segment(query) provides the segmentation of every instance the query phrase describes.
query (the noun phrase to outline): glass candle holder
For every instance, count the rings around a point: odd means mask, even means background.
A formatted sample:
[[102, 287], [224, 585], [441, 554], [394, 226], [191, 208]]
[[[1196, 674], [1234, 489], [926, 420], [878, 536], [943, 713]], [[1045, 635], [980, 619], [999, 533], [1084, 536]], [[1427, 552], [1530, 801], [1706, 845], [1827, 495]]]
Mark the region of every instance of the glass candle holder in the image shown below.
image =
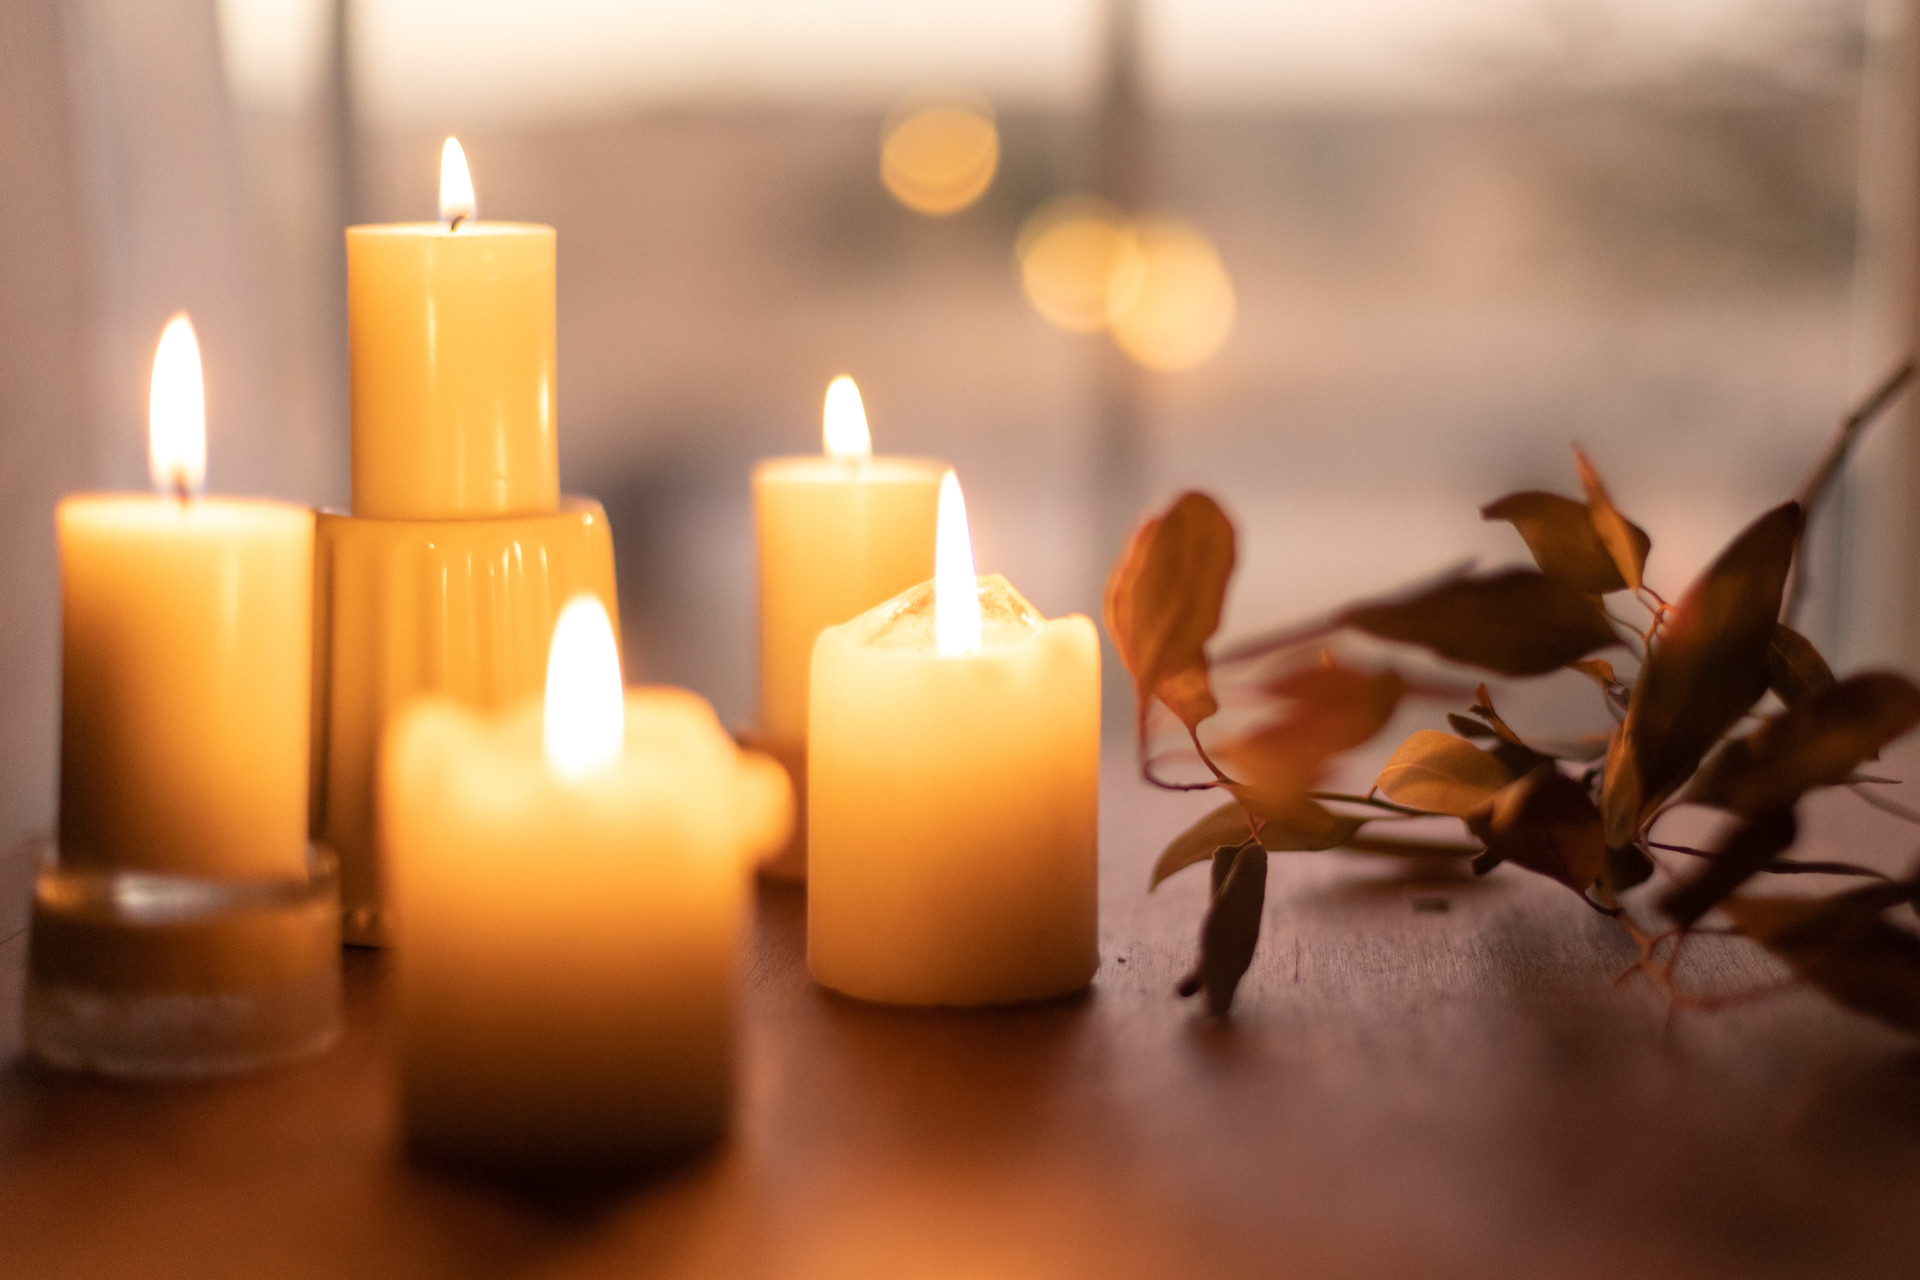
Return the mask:
[[342, 1025], [339, 893], [336, 867], [323, 850], [311, 849], [304, 876], [262, 880], [212, 880], [151, 872], [61, 868], [53, 840], [41, 840], [30, 927], [22, 1029], [28, 1053], [49, 1066], [122, 1077], [187, 1078], [232, 1074], [289, 1062], [322, 1052], [338, 1039]]

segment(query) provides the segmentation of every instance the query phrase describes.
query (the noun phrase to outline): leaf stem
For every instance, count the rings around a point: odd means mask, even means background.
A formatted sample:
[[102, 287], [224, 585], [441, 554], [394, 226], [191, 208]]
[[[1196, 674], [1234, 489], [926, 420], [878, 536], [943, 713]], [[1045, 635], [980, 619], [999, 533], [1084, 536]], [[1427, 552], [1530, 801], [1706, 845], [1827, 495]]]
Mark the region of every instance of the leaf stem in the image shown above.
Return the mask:
[[1856, 784], [1845, 788], [1870, 806], [1920, 826], [1920, 812], [1898, 803], [1875, 795]]
[[1475, 856], [1483, 851], [1483, 846], [1459, 842], [1410, 840], [1368, 836], [1359, 836], [1338, 846], [1343, 851], [1393, 856], [1466, 858]]
[[1218, 786], [1227, 787], [1235, 785], [1234, 781], [1217, 766], [1206, 751], [1199, 738], [1196, 724], [1186, 724], [1189, 737], [1199, 757], [1213, 775]]
[[1371, 807], [1411, 817], [1418, 817], [1422, 818], [1440, 816], [1427, 811], [1415, 809], [1377, 798], [1370, 795], [1362, 796], [1345, 793], [1313, 791], [1308, 793], [1309, 798], [1321, 801], [1338, 802]]
[[[1872, 390], [1864, 400], [1843, 420], [1827, 450], [1801, 487], [1798, 496], [1802, 509], [1803, 530], [1810, 522], [1844, 467], [1858, 439], [1912, 381], [1917, 370], [1911, 354]], [[1800, 549], [1796, 549], [1790, 572], [1791, 576], [1782, 613], [1783, 621], [1792, 626], [1804, 600], [1806, 579]]]

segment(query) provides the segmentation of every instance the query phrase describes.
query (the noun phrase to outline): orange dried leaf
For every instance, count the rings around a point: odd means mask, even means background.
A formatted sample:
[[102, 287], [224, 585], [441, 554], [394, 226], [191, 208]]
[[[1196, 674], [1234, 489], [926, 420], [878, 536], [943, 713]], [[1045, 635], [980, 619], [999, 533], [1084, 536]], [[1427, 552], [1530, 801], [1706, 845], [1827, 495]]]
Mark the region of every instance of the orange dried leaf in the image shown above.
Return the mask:
[[1324, 665], [1296, 670], [1270, 683], [1265, 689], [1284, 706], [1284, 716], [1269, 725], [1228, 742], [1216, 752], [1241, 784], [1233, 789], [1259, 820], [1282, 819], [1306, 799], [1330, 757], [1363, 744], [1386, 726], [1407, 686], [1395, 672], [1367, 673], [1336, 665]]
[[1556, 880], [1582, 895], [1606, 870], [1607, 849], [1601, 816], [1581, 785], [1546, 765], [1505, 787], [1484, 810], [1469, 820], [1470, 829], [1487, 844], [1487, 850], [1474, 865], [1480, 872], [1507, 860]]
[[1218, 628], [1226, 589], [1235, 561], [1235, 534], [1231, 523], [1213, 499], [1196, 491], [1182, 494], [1167, 511], [1142, 523], [1108, 578], [1104, 603], [1105, 622], [1118, 652], [1133, 679], [1143, 725], [1149, 697], [1158, 697], [1190, 728], [1218, 710], [1208, 676], [1205, 644]]
[[1791, 804], [1810, 788], [1847, 784], [1859, 765], [1876, 758], [1882, 749], [1920, 724], [1920, 687], [1894, 673], [1862, 673], [1834, 683], [1768, 720], [1748, 736], [1730, 741], [1705, 762], [1682, 796], [1692, 802], [1717, 806], [1751, 816]]
[[1765, 693], [1768, 681], [1767, 655], [1801, 527], [1800, 507], [1791, 501], [1763, 515], [1739, 535], [1689, 589], [1672, 612], [1635, 685], [1622, 731], [1634, 756], [1642, 815], [1668, 796], [1693, 773], [1706, 751]]
[[1511, 676], [1543, 675], [1599, 649], [1621, 643], [1595, 597], [1533, 570], [1515, 569], [1479, 577], [1459, 577], [1400, 599], [1354, 606], [1339, 614], [1336, 621], [1384, 639], [1419, 645], [1453, 661]]
[[1573, 451], [1578, 471], [1587, 499], [1587, 511], [1592, 527], [1611, 558], [1625, 586], [1636, 591], [1642, 587], [1645, 562], [1650, 550], [1650, 538], [1644, 531], [1623, 516], [1613, 504], [1596, 470], [1583, 451], [1576, 446]]
[[1586, 505], [1558, 494], [1536, 491], [1513, 493], [1480, 508], [1484, 520], [1503, 520], [1513, 525], [1528, 547], [1541, 572], [1583, 593], [1598, 594], [1620, 590], [1628, 586], [1596, 529]]
[[1212, 857], [1218, 848], [1238, 846], [1252, 838], [1252, 825], [1245, 810], [1238, 802], [1230, 802], [1214, 809], [1174, 839], [1158, 859], [1151, 875], [1150, 889], [1184, 868]]
[[1760, 814], [1737, 826], [1720, 844], [1703, 868], [1665, 893], [1658, 904], [1663, 912], [1682, 928], [1691, 928], [1700, 918], [1774, 861], [1777, 855], [1791, 846], [1798, 833], [1797, 819], [1790, 808]]
[[1770, 688], [1789, 706], [1796, 705], [1834, 684], [1835, 678], [1828, 665], [1810, 641], [1802, 634], [1783, 624], [1776, 624], [1768, 649], [1767, 660]]
[[1486, 805], [1513, 778], [1497, 757], [1457, 736], [1425, 729], [1412, 735], [1398, 747], [1376, 780], [1375, 787], [1392, 801], [1414, 809], [1464, 818]]
[[1250, 843], [1234, 849], [1220, 849], [1214, 858], [1214, 892], [1202, 927], [1200, 963], [1178, 988], [1183, 997], [1205, 990], [1209, 1013], [1219, 1017], [1228, 1013], [1237, 986], [1252, 962], [1259, 938], [1267, 875], [1267, 853], [1258, 845]]

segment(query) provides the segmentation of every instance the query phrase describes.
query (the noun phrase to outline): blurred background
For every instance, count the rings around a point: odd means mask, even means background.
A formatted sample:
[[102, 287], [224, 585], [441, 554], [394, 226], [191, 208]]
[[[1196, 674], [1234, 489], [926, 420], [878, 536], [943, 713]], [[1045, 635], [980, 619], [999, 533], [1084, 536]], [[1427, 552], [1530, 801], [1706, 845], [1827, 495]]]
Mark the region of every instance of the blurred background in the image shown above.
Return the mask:
[[[1908, 346], [1916, 136], [1909, 5], [1893, 0], [1089, 0], [704, 0], [9, 0], [0, 37], [0, 470], [0, 836], [49, 821], [58, 673], [51, 505], [67, 489], [145, 486], [145, 393], [154, 339], [171, 311], [192, 310], [207, 358], [212, 489], [345, 503], [347, 456], [342, 225], [434, 217], [440, 140], [457, 133], [471, 160], [482, 217], [550, 222], [560, 230], [560, 439], [564, 487], [605, 501], [616, 539], [629, 678], [690, 684], [741, 725], [755, 700], [749, 471], [759, 456], [818, 450], [821, 396], [835, 373], [858, 379], [880, 451], [941, 455], [961, 471], [982, 570], [1004, 572], [1045, 612], [1096, 611], [1106, 567], [1140, 513], [1187, 485], [1216, 493], [1239, 523], [1242, 556], [1225, 631], [1245, 635], [1474, 557], [1497, 562], [1525, 554], [1509, 528], [1481, 524], [1475, 506], [1516, 487], [1576, 488], [1567, 445], [1584, 443], [1624, 509], [1655, 535], [1651, 580], [1675, 592], [1747, 518], [1789, 495], [1842, 414]], [[1908, 524], [1911, 414], [1877, 432], [1816, 536], [1810, 629], [1842, 665], [1915, 664], [1920, 646]]]

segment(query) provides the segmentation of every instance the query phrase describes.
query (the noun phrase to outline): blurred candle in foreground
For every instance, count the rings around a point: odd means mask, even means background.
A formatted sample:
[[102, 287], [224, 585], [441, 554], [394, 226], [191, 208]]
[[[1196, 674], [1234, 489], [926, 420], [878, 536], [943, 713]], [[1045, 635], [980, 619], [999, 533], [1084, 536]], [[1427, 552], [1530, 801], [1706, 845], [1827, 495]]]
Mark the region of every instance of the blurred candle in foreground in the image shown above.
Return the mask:
[[396, 1014], [403, 1109], [409, 1138], [424, 1149], [488, 1165], [583, 1169], [633, 1165], [707, 1141], [723, 1128], [731, 1095], [737, 955], [752, 862], [787, 838], [792, 809], [787, 781], [774, 761], [736, 749], [702, 699], [681, 690], [622, 689], [611, 623], [596, 597], [570, 600], [555, 626], [545, 703], [491, 719], [447, 701], [424, 701], [394, 720], [382, 762], [381, 821], [399, 935]]
[[848, 995], [887, 1003], [955, 1006], [1017, 1002], [1059, 995], [1084, 987], [1097, 967], [1098, 645], [1093, 624], [1082, 615], [1046, 621], [1002, 577], [975, 577], [958, 484], [949, 472], [941, 488], [937, 576], [845, 624], [823, 630], [814, 648], [810, 713], [808, 963], [815, 980]]
[[198, 344], [184, 312], [168, 322], [156, 351], [150, 396], [149, 457], [155, 495], [72, 495], [56, 511], [62, 582], [62, 692], [59, 838], [61, 863], [69, 868], [170, 873], [218, 880], [306, 876], [313, 512], [273, 501], [196, 497], [206, 472], [204, 396]]
[[[804, 792], [809, 667], [815, 638], [824, 627], [843, 622], [931, 575], [933, 564], [937, 495], [945, 464], [910, 458], [874, 456], [860, 394], [851, 378], [840, 375], [829, 384], [823, 415], [823, 455], [773, 459], [758, 464], [752, 478], [758, 547], [760, 636], [760, 742], [790, 769], [798, 792]], [[805, 876], [804, 827], [766, 870], [776, 877], [797, 879]]]
[[556, 234], [552, 226], [477, 221], [473, 186], [463, 150], [449, 137], [442, 150], [439, 222], [354, 226], [346, 229], [352, 421], [352, 509], [356, 516], [392, 519], [443, 519], [552, 513], [559, 503], [555, 409]]

